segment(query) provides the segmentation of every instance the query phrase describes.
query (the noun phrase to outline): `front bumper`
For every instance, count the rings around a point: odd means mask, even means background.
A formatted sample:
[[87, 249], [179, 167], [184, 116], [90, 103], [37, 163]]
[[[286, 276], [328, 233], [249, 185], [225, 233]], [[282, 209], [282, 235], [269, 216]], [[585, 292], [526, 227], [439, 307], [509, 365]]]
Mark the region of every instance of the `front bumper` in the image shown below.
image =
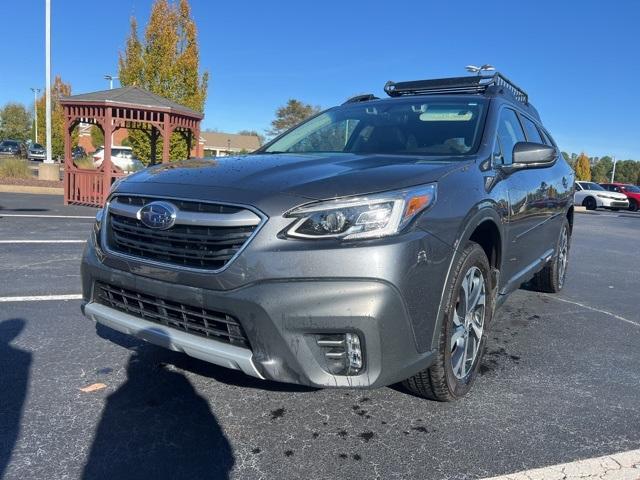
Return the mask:
[[600, 207], [607, 208], [617, 208], [626, 209], [629, 205], [629, 201], [626, 199], [614, 199], [604, 198], [598, 197], [598, 202]]
[[[435, 356], [431, 348], [419, 350], [416, 338], [416, 327], [402, 293], [395, 285], [381, 279], [363, 278], [332, 278], [274, 279], [256, 282], [228, 290], [216, 290], [154, 279], [109, 267], [100, 260], [93, 242], [89, 242], [82, 262], [83, 295], [86, 302], [85, 313], [90, 319], [120, 331], [215, 364], [238, 370], [258, 378], [318, 387], [378, 387], [398, 382], [431, 365]], [[246, 333], [251, 349], [234, 346], [147, 321], [97, 303], [94, 289], [97, 282], [134, 290], [175, 302], [228, 313], [238, 319]], [[364, 368], [355, 375], [335, 375], [330, 373], [326, 360], [316, 341], [317, 336], [337, 333], [356, 333], [361, 340], [364, 359]], [[435, 316], [420, 319], [419, 330], [428, 334], [421, 341], [430, 345], [435, 326]], [[434, 291], [430, 303], [439, 303], [440, 291]]]
[[260, 378], [264, 378], [256, 369], [252, 359], [252, 354], [250, 350], [219, 342], [209, 340], [174, 329], [168, 328], [157, 324], [119, 311], [97, 303], [91, 302], [84, 306], [84, 314], [91, 319], [120, 332], [138, 337], [157, 345], [176, 351], [182, 352], [188, 355], [214, 364], [237, 370], [242, 370], [245, 374]]

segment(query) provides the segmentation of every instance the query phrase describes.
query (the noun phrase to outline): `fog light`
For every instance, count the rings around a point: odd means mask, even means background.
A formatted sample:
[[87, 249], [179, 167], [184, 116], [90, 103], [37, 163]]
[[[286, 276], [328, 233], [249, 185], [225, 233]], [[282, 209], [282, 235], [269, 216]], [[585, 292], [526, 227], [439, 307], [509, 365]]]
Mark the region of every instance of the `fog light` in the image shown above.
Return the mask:
[[361, 349], [360, 340], [357, 334], [347, 333], [345, 336], [347, 357], [349, 364], [350, 369], [358, 370], [362, 368], [362, 356]]
[[354, 333], [342, 333], [340, 334], [324, 334], [316, 337], [316, 343], [322, 349], [326, 361], [325, 368], [331, 373], [335, 375], [358, 375], [364, 366], [360, 337]]

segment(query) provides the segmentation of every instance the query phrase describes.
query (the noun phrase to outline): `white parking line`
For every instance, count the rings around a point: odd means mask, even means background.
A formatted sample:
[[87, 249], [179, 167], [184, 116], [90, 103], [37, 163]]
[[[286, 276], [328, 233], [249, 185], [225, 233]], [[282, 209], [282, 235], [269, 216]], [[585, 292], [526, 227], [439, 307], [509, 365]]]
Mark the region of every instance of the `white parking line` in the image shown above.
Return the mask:
[[0, 213], [0, 217], [15, 217], [38, 218], [53, 218], [76, 219], [95, 219], [95, 216], [79, 216], [57, 215], [46, 215], [24, 214], [10, 214]]
[[552, 480], [575, 479], [587, 480], [618, 479], [640, 480], [640, 450], [632, 450], [615, 454], [582, 460], [510, 474], [494, 477], [487, 480]]
[[16, 302], [39, 301], [52, 301], [71, 300], [75, 300], [82, 299], [82, 294], [66, 294], [64, 295], [51, 295], [29, 296], [0, 297], [0, 303], [5, 302]]
[[86, 243], [86, 240], [0, 240], [0, 244], [37, 244], [58, 243]]
[[594, 307], [577, 302], [572, 300], [566, 299], [551, 295], [544, 295], [548, 298], [551, 298], [556, 300], [562, 302], [578, 306], [583, 308], [589, 310], [607, 315], [627, 323], [631, 324], [635, 326], [640, 327], [640, 323], [633, 321], [611, 312]]

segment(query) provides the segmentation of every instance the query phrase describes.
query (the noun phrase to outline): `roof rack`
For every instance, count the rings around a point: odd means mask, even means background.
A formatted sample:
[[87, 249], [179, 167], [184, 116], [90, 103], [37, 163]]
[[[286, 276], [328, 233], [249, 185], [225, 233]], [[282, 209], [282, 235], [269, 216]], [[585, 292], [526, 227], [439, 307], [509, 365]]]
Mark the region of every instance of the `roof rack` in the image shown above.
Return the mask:
[[494, 86], [506, 90], [519, 101], [528, 106], [528, 97], [527, 93], [500, 73], [496, 73], [492, 75], [478, 76], [458, 77], [438, 79], [397, 82], [390, 81], [385, 84], [384, 89], [387, 94], [392, 97], [407, 95], [454, 94], [459, 93], [482, 93], [486, 92], [488, 88]]
[[348, 98], [342, 105], [354, 103], [364, 102], [367, 101], [375, 100], [379, 99], [379, 98], [372, 94], [360, 94], [362, 95], [358, 95]]

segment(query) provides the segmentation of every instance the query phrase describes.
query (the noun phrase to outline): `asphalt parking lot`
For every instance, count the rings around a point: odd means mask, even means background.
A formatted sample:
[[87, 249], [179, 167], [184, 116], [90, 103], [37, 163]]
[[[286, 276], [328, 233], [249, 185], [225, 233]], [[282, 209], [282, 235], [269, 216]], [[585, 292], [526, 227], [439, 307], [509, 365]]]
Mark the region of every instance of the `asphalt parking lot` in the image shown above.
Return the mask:
[[[640, 448], [640, 311], [639, 307], [640, 259], [637, 250], [640, 214], [601, 212], [576, 215], [567, 287], [559, 297], [521, 290], [512, 295], [496, 317], [479, 379], [469, 397], [452, 404], [430, 402], [411, 396], [396, 386], [374, 390], [316, 390], [262, 381], [192, 359], [102, 328], [98, 329], [80, 314], [80, 300], [37, 300], [29, 297], [79, 294], [79, 262], [95, 209], [61, 206], [61, 197], [0, 193], [0, 477], [8, 479], [145, 478], [385, 478], [460, 479], [485, 477]], [[100, 382], [107, 387], [90, 393], [79, 389]]]

